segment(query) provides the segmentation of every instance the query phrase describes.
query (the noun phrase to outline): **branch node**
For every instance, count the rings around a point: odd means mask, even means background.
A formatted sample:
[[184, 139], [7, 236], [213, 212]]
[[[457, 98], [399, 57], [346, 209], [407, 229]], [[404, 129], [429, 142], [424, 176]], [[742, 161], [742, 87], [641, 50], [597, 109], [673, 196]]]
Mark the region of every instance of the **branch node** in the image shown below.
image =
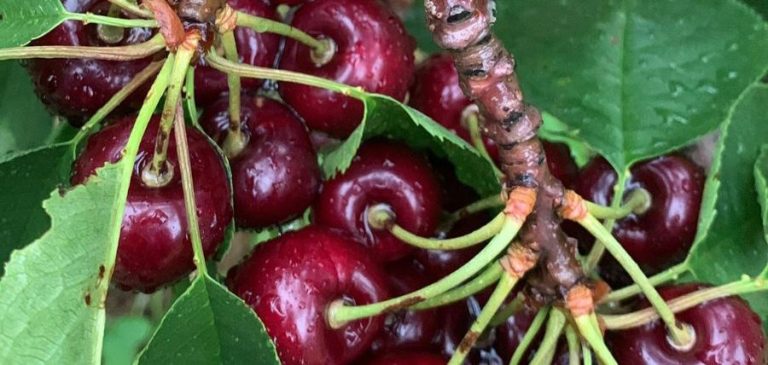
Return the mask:
[[233, 30], [236, 28], [237, 17], [237, 13], [232, 7], [227, 4], [226, 3], [222, 9], [217, 13], [215, 20], [215, 25], [218, 32], [223, 34]]
[[566, 190], [563, 203], [559, 210], [560, 215], [565, 219], [575, 221], [580, 221], [586, 218], [589, 213], [587, 206], [583, 198], [575, 192], [571, 190]]
[[525, 246], [518, 243], [511, 246], [505, 256], [501, 258], [500, 263], [506, 273], [515, 278], [521, 278], [537, 264], [539, 256], [536, 242]]
[[579, 317], [592, 314], [595, 308], [593, 294], [592, 290], [586, 286], [581, 284], [575, 286], [567, 292], [565, 304], [567, 309], [571, 312], [574, 317]]
[[506, 216], [520, 222], [524, 222], [532, 211], [536, 201], [537, 193], [533, 188], [523, 187], [518, 186], [512, 188], [508, 195], [504, 212]]

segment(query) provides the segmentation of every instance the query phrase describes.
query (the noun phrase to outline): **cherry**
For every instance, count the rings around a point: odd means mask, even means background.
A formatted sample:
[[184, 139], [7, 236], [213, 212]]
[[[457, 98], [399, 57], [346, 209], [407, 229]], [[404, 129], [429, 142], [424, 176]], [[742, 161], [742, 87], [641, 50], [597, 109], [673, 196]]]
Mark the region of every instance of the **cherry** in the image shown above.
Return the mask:
[[[664, 325], [658, 320], [636, 328], [615, 332], [609, 331], [605, 337], [617, 361], [623, 365], [642, 364], [646, 365], [659, 364], [677, 364], [704, 365], [727, 364], [756, 365], [765, 364], [765, 337], [760, 319], [740, 297], [727, 297], [709, 301], [675, 315], [678, 320], [690, 326], [695, 334], [694, 341], [690, 349], [681, 350], [673, 346], [668, 338]], [[705, 287], [696, 283], [658, 288], [664, 300], [669, 300]]]
[[[134, 76], [149, 65], [151, 57], [139, 60], [129, 61], [110, 61], [90, 59], [32, 59], [27, 64], [36, 92], [46, 106], [54, 112], [67, 118], [74, 125], [79, 126], [100, 108], [116, 93], [132, 80]], [[101, 47], [130, 45], [147, 41], [153, 34], [151, 30], [144, 28], [131, 28], [124, 30], [123, 37], [118, 43], [108, 44], [101, 40], [97, 32], [98, 26], [94, 24], [87, 25], [79, 21], [66, 21], [52, 30], [44, 36], [31, 43], [36, 46], [97, 46]], [[105, 15], [110, 3], [102, 0], [62, 0], [66, 11], [81, 13], [90, 12]], [[133, 106], [139, 106], [148, 88], [144, 88], [134, 93], [127, 103]]]
[[[240, 227], [257, 228], [280, 223], [291, 219], [301, 214], [312, 204], [319, 192], [321, 180], [317, 159], [305, 127], [292, 111], [279, 102], [261, 97], [251, 98], [241, 99], [241, 115], [243, 132], [248, 139], [248, 144], [237, 156], [231, 159], [232, 178], [235, 202], [235, 220]], [[223, 97], [205, 110], [200, 120], [202, 127], [217, 143], [222, 144], [227, 136], [229, 125], [228, 98]]]
[[[169, 284], [194, 270], [192, 245], [189, 236], [181, 179], [174, 138], [169, 141], [167, 160], [174, 167], [172, 180], [161, 188], [149, 187], [142, 182], [141, 173], [152, 159], [160, 117], [153, 117], [142, 141], [132, 177], [122, 224], [113, 281], [124, 290], [154, 291], [158, 287]], [[211, 256], [224, 239], [226, 227], [233, 218], [226, 172], [220, 157], [204, 135], [189, 127], [187, 131], [201, 239], [205, 254]], [[82, 184], [102, 166], [120, 160], [135, 121], [135, 117], [125, 117], [106, 127], [90, 137], [83, 151], [73, 165], [71, 181], [73, 185]]]
[[[292, 40], [286, 42], [284, 54], [280, 63], [280, 69], [300, 72], [363, 88], [369, 92], [388, 95], [400, 100], [404, 99], [414, 71], [414, 51], [415, 43], [406, 32], [400, 20], [378, 1], [362, 0], [315, 0], [302, 5], [294, 14], [292, 25], [318, 38], [332, 40], [337, 50], [328, 61], [320, 60], [309, 47]], [[323, 89], [291, 83], [280, 83], [280, 94], [305, 120], [310, 128], [323, 131], [337, 137], [346, 137], [358, 126], [363, 116], [363, 104], [359, 101], [346, 96]]]
[[[483, 245], [479, 244], [474, 246], [459, 250], [431, 250], [419, 249], [414, 257], [426, 268], [431, 277], [437, 280], [442, 278], [454, 272], [471, 259], [482, 249]], [[449, 232], [444, 236], [448, 238], [456, 237], [468, 234], [481, 227], [488, 222], [488, 217], [482, 213], [478, 213], [470, 216], [457, 222]]]
[[[439, 321], [435, 310], [424, 310], [418, 311], [403, 310], [387, 315], [383, 331], [370, 347], [374, 353], [389, 352], [397, 350], [416, 350], [429, 348], [433, 339], [438, 331]], [[388, 274], [392, 294], [396, 296], [406, 294], [422, 288], [431, 283], [424, 267], [412, 259], [408, 258], [386, 266], [386, 270]]]
[[[705, 176], [702, 169], [683, 156], [677, 155], [669, 155], [639, 163], [631, 169], [631, 177], [627, 184], [627, 192], [641, 188], [650, 192], [651, 204], [644, 214], [632, 214], [616, 223], [613, 234], [622, 245], [647, 274], [654, 274], [684, 259], [694, 240], [701, 201]], [[575, 190], [585, 198], [599, 204], [609, 205], [617, 176], [605, 159], [599, 158], [590, 162], [582, 172]], [[609, 282], [618, 280], [610, 271], [624, 273], [614, 264], [604, 265]]]
[[[464, 94], [460, 87], [458, 75], [451, 56], [447, 54], [436, 54], [424, 61], [416, 71], [413, 86], [410, 92], [410, 105], [436, 121], [466, 141], [471, 142], [469, 130], [462, 120], [466, 108], [473, 103]], [[561, 143], [543, 142], [544, 148], [548, 161], [548, 166], [553, 175], [563, 182], [566, 187], [572, 187], [578, 174], [578, 167], [573, 159], [567, 146]], [[483, 137], [483, 142], [487, 151], [494, 161], [498, 161], [498, 149], [492, 140]]]
[[404, 145], [389, 141], [376, 141], [367, 143], [361, 147], [348, 170], [326, 183], [314, 209], [315, 221], [319, 224], [342, 230], [353, 237], [371, 250], [372, 256], [383, 262], [393, 261], [403, 257], [413, 251], [412, 247], [400, 241], [385, 230], [378, 229], [370, 226], [368, 217], [370, 208], [388, 208], [394, 216], [396, 223], [412, 233], [423, 236], [431, 236], [437, 226], [440, 213], [440, 187], [427, 161]]
[[[261, 67], [273, 67], [280, 43], [280, 37], [272, 33], [259, 33], [251, 29], [240, 27], [234, 31], [240, 63]], [[217, 101], [220, 95], [228, 92], [228, 87], [226, 74], [202, 64], [195, 69], [195, 99], [199, 105], [206, 106]], [[266, 0], [228, 0], [228, 4], [234, 9], [251, 15], [274, 20], [278, 20], [278, 16]], [[245, 92], [254, 92], [259, 89], [262, 81], [249, 78], [241, 78], [241, 86]]]
[[366, 363], [368, 365], [445, 365], [448, 361], [441, 356], [436, 354], [425, 352], [395, 352], [391, 353], [388, 353], [372, 360]]
[[[537, 313], [536, 309], [526, 305], [519, 311], [508, 318], [501, 326], [497, 327], [495, 348], [497, 349], [504, 363], [509, 363], [514, 353], [532, 324], [533, 320]], [[569, 354], [566, 342], [561, 339], [558, 343], [555, 349], [555, 354], [552, 364], [560, 364], [565, 365], [569, 363]], [[524, 363], [530, 363], [533, 359], [544, 335], [544, 328], [542, 328], [529, 346], [522, 358]]]
[[321, 364], [325, 365], [348, 364], [365, 352], [382, 327], [384, 317], [378, 316], [352, 322], [337, 330], [328, 327], [325, 318], [326, 307], [332, 302], [339, 299], [358, 305], [381, 301], [388, 297], [386, 277], [359, 245], [325, 228], [317, 226], [309, 226], [299, 231], [287, 233], [273, 240], [257, 246], [250, 258], [229, 274], [230, 289], [254, 309], [265, 325], [275, 345], [283, 364]]

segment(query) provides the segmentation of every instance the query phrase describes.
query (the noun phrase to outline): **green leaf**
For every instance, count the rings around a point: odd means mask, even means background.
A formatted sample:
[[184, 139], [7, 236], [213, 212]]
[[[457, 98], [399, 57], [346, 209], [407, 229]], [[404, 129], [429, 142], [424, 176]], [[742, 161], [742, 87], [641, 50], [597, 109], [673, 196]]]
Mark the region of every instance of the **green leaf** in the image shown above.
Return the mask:
[[67, 192], [54, 191], [42, 205], [51, 218], [51, 229], [29, 246], [13, 253], [0, 286], [0, 364], [95, 364], [100, 362], [105, 315], [103, 304], [115, 256], [127, 185], [133, 165], [122, 162], [102, 169], [84, 185], [78, 186]]
[[[768, 85], [758, 85], [749, 89], [742, 99], [734, 108], [731, 115], [724, 124], [714, 160], [706, 185], [701, 210], [697, 237], [688, 259], [689, 266], [696, 279], [713, 284], [720, 284], [739, 279], [742, 274], [756, 275], [763, 269], [768, 261], [768, 246], [763, 228], [761, 209], [756, 199], [754, 169], [754, 163], [759, 154], [768, 132], [768, 124], [765, 117], [765, 107], [768, 103]], [[765, 318], [768, 318], [768, 297], [762, 294], [750, 297], [753, 308]]]
[[[570, 126], [588, 145], [607, 158], [617, 170], [623, 170], [634, 162], [674, 150], [715, 129], [725, 118], [731, 105], [748, 86], [765, 74], [768, 63], [768, 29], [765, 22], [748, 7], [733, 0], [611, 0], [566, 0], [556, 1], [510, 0], [497, 3], [497, 22], [494, 30], [517, 59], [522, 88], [530, 103], [552, 114]], [[433, 49], [423, 19], [423, 8], [417, 7], [408, 24], [423, 48]]]
[[118, 317], [112, 322], [107, 324], [104, 337], [103, 362], [106, 365], [132, 365], [142, 347], [149, 339], [152, 333], [153, 326], [150, 320], [144, 317], [134, 316]]
[[0, 156], [15, 151], [21, 151], [43, 146], [54, 131], [54, 121], [36, 95], [33, 89], [31, 81], [26, 71], [17, 61], [1, 61], [0, 66]]
[[[759, 156], [755, 164], [754, 170], [755, 180], [755, 186], [758, 196], [759, 205], [760, 203], [764, 237], [766, 242], [768, 242], [768, 144], [763, 145]], [[768, 275], [768, 262], [762, 274], [764, 276]]]
[[[70, 144], [57, 144], [32, 151], [0, 158], [0, 198], [3, 208], [0, 212], [0, 266], [8, 261], [12, 251], [23, 247], [39, 237], [50, 228], [50, 219], [40, 204], [48, 198], [57, 185], [66, 181], [70, 165], [73, 159], [72, 148]], [[4, 268], [0, 268], [1, 276]]]
[[231, 293], [210, 277], [203, 276], [197, 278], [184, 294], [175, 302], [164, 318], [148, 345], [140, 356], [138, 363], [143, 365], [188, 364], [241, 364], [280, 365], [277, 354], [263, 325], [256, 315], [242, 300]]
[[338, 171], [344, 171], [350, 164], [363, 140], [373, 137], [380, 136], [403, 141], [416, 149], [429, 149], [439, 157], [447, 158], [455, 167], [457, 175], [462, 182], [472, 187], [482, 196], [496, 194], [501, 190], [491, 164], [462, 139], [421, 113], [386, 96], [370, 94], [365, 97], [365, 117], [361, 124], [344, 143], [323, 158], [323, 170], [327, 176], [332, 176]]
[[0, 2], [0, 48], [16, 47], [25, 45], [35, 39], [43, 35], [58, 25], [66, 19], [67, 13], [60, 0], [5, 0]]

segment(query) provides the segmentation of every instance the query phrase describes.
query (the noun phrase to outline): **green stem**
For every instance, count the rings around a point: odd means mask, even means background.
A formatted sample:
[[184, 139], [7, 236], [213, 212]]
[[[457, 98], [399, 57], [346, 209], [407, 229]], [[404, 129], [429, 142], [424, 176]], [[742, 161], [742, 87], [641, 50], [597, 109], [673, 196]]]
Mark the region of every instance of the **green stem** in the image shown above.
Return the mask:
[[150, 164], [144, 172], [142, 176], [143, 182], [149, 186], [163, 186], [169, 182], [172, 174], [173, 169], [169, 169], [167, 165], [167, 154], [169, 143], [170, 135], [174, 122], [181, 93], [190, 63], [196, 51], [195, 47], [182, 46], [178, 48], [170, 83], [166, 96], [157, 137], [155, 141], [154, 155]]
[[89, 13], [77, 13], [67, 12], [65, 17], [69, 20], [76, 20], [88, 24], [99, 24], [116, 27], [127, 28], [155, 28], [159, 27], [158, 23], [153, 19], [128, 19], [105, 16]]
[[486, 304], [477, 318], [470, 328], [469, 332], [465, 335], [457, 349], [449, 360], [448, 365], [459, 365], [463, 364], [466, 357], [476, 342], [479, 336], [484, 332], [490, 321], [503, 303], [518, 281], [519, 277], [508, 275], [502, 275], [500, 281], [488, 300]]
[[410, 307], [414, 310], [421, 310], [434, 308], [450, 304], [468, 297], [481, 291], [498, 281], [503, 271], [502, 266], [498, 263], [491, 263], [488, 268], [467, 283], [451, 290]]
[[[584, 271], [588, 273], [592, 272], [596, 268], [602, 257], [605, 251], [605, 248], [602, 242], [598, 239], [595, 242], [586, 259], [584, 266]], [[623, 196], [627, 180], [629, 175], [628, 171], [618, 172], [618, 177], [617, 182], [613, 189], [614, 193], [611, 205], [612, 208], [618, 208], [623, 200]], [[604, 222], [604, 227], [610, 232], [615, 224], [615, 220], [609, 219]]]
[[565, 329], [565, 333], [568, 347], [569, 351], [569, 365], [579, 365], [580, 361], [581, 349], [581, 345], [577, 333], [571, 325], [567, 325]]
[[146, 18], [153, 18], [154, 16], [152, 12], [148, 10], [141, 8], [133, 2], [128, 0], [107, 0], [111, 3], [119, 7], [134, 15]]
[[416, 235], [406, 230], [395, 223], [389, 225], [389, 232], [397, 238], [410, 245], [424, 249], [433, 250], [458, 250], [470, 247], [481, 243], [491, 238], [499, 232], [504, 224], [505, 216], [503, 213], [499, 213], [496, 217], [485, 225], [474, 231], [468, 234], [463, 236], [445, 239], [439, 239], [427, 238]]
[[146, 42], [127, 46], [107, 47], [63, 46], [36, 46], [16, 47], [0, 49], [0, 60], [17, 59], [59, 59], [76, 58], [80, 59], [84, 58], [117, 61], [126, 61], [140, 59], [148, 57], [165, 49], [165, 44], [162, 35], [157, 35]]
[[193, 67], [188, 68], [185, 82], [184, 93], [185, 102], [193, 124], [199, 129], [199, 115], [195, 99], [195, 68]]
[[[237, 156], [244, 148], [247, 142], [246, 136], [242, 133], [241, 120], [241, 80], [239, 76], [235, 74], [227, 74], [227, 78], [229, 90], [229, 112], [230, 118], [229, 131], [224, 142], [223, 149], [226, 155], [231, 158]], [[229, 31], [222, 34], [221, 40], [226, 58], [231, 62], [236, 63], [240, 62], [235, 37], [233, 31]]]
[[178, 160], [181, 173], [181, 177], [187, 218], [188, 228], [192, 244], [194, 256], [194, 262], [199, 275], [207, 275], [207, 270], [204, 250], [202, 245], [197, 214], [197, 209], [195, 200], [193, 176], [192, 175], [186, 129], [184, 122], [184, 116], [181, 103], [177, 100], [177, 110], [174, 117], [174, 130]]
[[586, 343], [582, 342], [581, 345], [582, 349], [581, 353], [582, 353], [583, 360], [583, 364], [586, 365], [592, 365], [593, 362], [592, 357], [592, 352]]
[[327, 320], [332, 328], [339, 328], [351, 321], [374, 316], [386, 312], [394, 311], [411, 306], [446, 292], [470, 278], [502, 253], [516, 235], [523, 223], [511, 218], [505, 220], [505, 224], [500, 233], [493, 238], [489, 244], [467, 263], [457, 270], [444, 278], [428, 286], [408, 294], [381, 302], [358, 306], [345, 306], [342, 301], [338, 301], [331, 305], [327, 313]]
[[[542, 307], [537, 313], [513, 354], [510, 361], [509, 365], [519, 365], [523, 361], [523, 357], [530, 346], [536, 338], [546, 319], [550, 311], [550, 307]], [[559, 334], [560, 330], [555, 331]]]
[[499, 195], [494, 195], [482, 199], [456, 211], [446, 218], [443, 221], [440, 226], [440, 230], [445, 231], [449, 231], [455, 223], [467, 217], [480, 212], [490, 209], [503, 207], [504, 203]]
[[88, 120], [78, 132], [76, 136], [72, 140], [77, 144], [88, 135], [91, 130], [121, 104], [134, 92], [138, 89], [153, 76], [158, 73], [165, 62], [163, 61], [157, 61], [152, 63], [139, 73], [127, 84], [119, 91]]
[[297, 41], [313, 49], [314, 54], [322, 55], [327, 52], [336, 51], [330, 47], [328, 41], [319, 40], [306, 33], [299, 29], [284, 23], [265, 18], [254, 16], [237, 10], [237, 18], [236, 22], [237, 26], [250, 28], [259, 33], [271, 33], [278, 34]]
[[[678, 313], [705, 302], [721, 298], [735, 295], [739, 295], [768, 290], [768, 283], [761, 279], [756, 279], [744, 278], [741, 280], [726, 284], [721, 286], [701, 289], [677, 298], [671, 300], [667, 303], [671, 311]], [[659, 319], [658, 313], [652, 308], [647, 308], [642, 310], [631, 313], [619, 315], [601, 315], [606, 328], [613, 330], [622, 330], [637, 327]]]
[[628, 195], [622, 206], [616, 208], [603, 206], [587, 201], [585, 201], [589, 212], [598, 219], [621, 219], [633, 213], [640, 214], [644, 211], [647, 210], [651, 203], [651, 198], [648, 191], [642, 188], [632, 190]]
[[582, 336], [588, 343], [600, 360], [602, 365], [618, 365], [618, 364], [605, 343], [599, 328], [595, 326], [593, 321], [594, 313], [590, 315], [584, 315], [572, 318], [578, 328]]
[[346, 85], [326, 79], [318, 77], [295, 72], [266, 68], [252, 66], [230, 62], [213, 52], [209, 52], [206, 58], [210, 66], [222, 72], [235, 74], [241, 77], [261, 79], [269, 79], [284, 82], [289, 82], [321, 88], [340, 93], [364, 101], [367, 96], [366, 92], [360, 88]]
[[[654, 286], [657, 286], [664, 283], [675, 280], [681, 275], [689, 270], [688, 262], [683, 262], [668, 269], [649, 278], [650, 283]], [[612, 292], [600, 299], [598, 304], [612, 302], [620, 301], [642, 293], [639, 285], [634, 284]]]
[[471, 143], [480, 154], [489, 161], [497, 176], [503, 176], [503, 174], [496, 165], [489, 153], [485, 145], [482, 135], [479, 123], [479, 112], [475, 111], [465, 113], [464, 121], [467, 129], [469, 131]]
[[553, 359], [557, 342], [561, 334], [566, 322], [566, 316], [559, 310], [550, 310], [549, 317], [544, 336], [539, 347], [530, 364], [533, 365], [547, 365], [551, 364]]
[[498, 311], [494, 317], [491, 321], [491, 327], [495, 327], [500, 325], [504, 323], [507, 319], [521, 311], [524, 307], [524, 298], [522, 294], [517, 295], [511, 302]]
[[578, 222], [600, 241], [604, 246], [626, 271], [641, 290], [651, 304], [659, 314], [666, 325], [671, 336], [675, 343], [684, 347], [692, 341], [690, 335], [686, 329], [679, 325], [673, 313], [667, 304], [657, 291], [638, 265], [616, 239], [612, 235], [596, 218], [588, 214], [585, 219]]
[[[108, 44], [116, 44], [123, 40], [125, 33], [125, 29], [118, 27], [111, 26], [100, 24], [97, 27], [97, 34], [99, 38], [103, 41]], [[122, 10], [119, 6], [113, 4], [109, 6], [108, 15], [109, 17], [116, 18], [120, 17]]]

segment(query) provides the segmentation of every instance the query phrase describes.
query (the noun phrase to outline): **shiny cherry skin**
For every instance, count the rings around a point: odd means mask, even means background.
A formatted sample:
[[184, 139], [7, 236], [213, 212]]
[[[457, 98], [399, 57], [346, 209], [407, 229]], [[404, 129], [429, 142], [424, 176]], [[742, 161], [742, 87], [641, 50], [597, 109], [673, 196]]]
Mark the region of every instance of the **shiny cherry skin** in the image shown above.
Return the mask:
[[[387, 315], [384, 327], [381, 333], [371, 346], [371, 350], [375, 353], [388, 353], [394, 351], [428, 349], [440, 326], [437, 310], [424, 310], [418, 311], [402, 310]], [[411, 258], [407, 258], [388, 265], [384, 268], [388, 275], [392, 295], [397, 296], [406, 294], [422, 288], [432, 283], [423, 266]]]
[[370, 227], [368, 218], [369, 208], [382, 205], [388, 207], [395, 217], [396, 223], [408, 231], [421, 236], [431, 236], [439, 223], [440, 207], [440, 187], [427, 161], [420, 155], [412, 151], [405, 145], [390, 141], [379, 140], [365, 143], [360, 149], [347, 171], [326, 182], [315, 206], [314, 217], [316, 223], [344, 231], [369, 248], [372, 256], [383, 262], [390, 262], [401, 258], [413, 251], [413, 247], [402, 242], [385, 230]]
[[[606, 340], [616, 359], [621, 365], [670, 365], [675, 364], [698, 365], [715, 365], [725, 364], [758, 365], [765, 364], [766, 340], [760, 318], [753, 312], [745, 301], [737, 297], [727, 297], [710, 301], [676, 314], [678, 320], [691, 326], [695, 334], [695, 341], [689, 350], [679, 350], [672, 346], [667, 337], [665, 326], [658, 320], [636, 328], [620, 331], [609, 331], [606, 335]], [[661, 295], [666, 301], [705, 287], [697, 284], [664, 287], [659, 289]]]
[[[177, 157], [175, 140], [171, 137], [168, 152], [168, 160], [174, 167], [173, 179], [165, 186], [160, 188], [148, 187], [142, 182], [141, 173], [152, 159], [160, 117], [154, 117], [148, 127], [141, 143], [131, 182], [122, 223], [115, 269], [112, 279], [122, 289], [150, 292], [161, 286], [171, 283], [190, 273], [194, 269], [192, 245], [189, 236], [181, 178]], [[224, 239], [226, 229], [232, 219], [232, 210], [228, 179], [221, 157], [203, 134], [189, 127], [187, 133], [200, 232], [204, 251], [207, 256], [212, 255]], [[73, 185], [82, 184], [102, 166], [120, 160], [136, 117], [126, 117], [92, 135], [74, 164], [71, 179]]]
[[[273, 67], [279, 48], [280, 36], [270, 33], [259, 33], [244, 27], [238, 27], [235, 31], [235, 36], [240, 63], [261, 67]], [[197, 67], [195, 73], [195, 99], [199, 105], [207, 106], [217, 101], [220, 95], [228, 92], [227, 78], [224, 73], [202, 64]], [[267, 0], [228, 0], [228, 4], [234, 9], [251, 15], [274, 20], [278, 20], [278, 16]], [[242, 91], [253, 93], [261, 87], [262, 80], [247, 78], [241, 78]]]
[[299, 231], [287, 233], [273, 240], [257, 246], [250, 258], [230, 273], [230, 288], [250, 306], [264, 323], [270, 336], [274, 341], [280, 359], [284, 365], [305, 364], [331, 365], [351, 363], [366, 351], [383, 326], [383, 316], [378, 316], [355, 321], [337, 330], [328, 328], [324, 313], [329, 304], [341, 298], [358, 306], [388, 299], [387, 280], [380, 268], [369, 258], [369, 254], [358, 244], [326, 228], [318, 226], [309, 226]]
[[437, 354], [426, 352], [391, 352], [364, 363], [368, 365], [444, 365], [448, 362], [444, 357]]
[[[627, 185], [627, 192], [639, 188], [645, 188], [651, 195], [651, 204], [646, 212], [638, 215], [633, 214], [616, 222], [613, 234], [622, 245], [647, 274], [654, 274], [683, 259], [692, 245], [695, 236], [705, 178], [703, 170], [681, 155], [669, 155], [636, 164], [630, 171], [631, 175]], [[575, 190], [585, 198], [599, 204], [609, 205], [613, 194], [613, 189], [617, 176], [608, 163], [601, 157], [589, 163], [581, 173]]]
[[[314, 201], [319, 193], [321, 178], [316, 156], [307, 131], [302, 123], [291, 110], [279, 102], [261, 97], [243, 97], [241, 104], [242, 129], [248, 140], [246, 147], [236, 156], [230, 159], [232, 173], [235, 207], [235, 219], [239, 227], [255, 229], [287, 221], [303, 213]], [[225, 96], [205, 110], [200, 120], [201, 126], [219, 144], [223, 143], [227, 135], [230, 122], [228, 109], [229, 99]]]
[[[466, 141], [470, 142], [470, 133], [462, 121], [463, 112], [472, 103], [464, 94], [459, 85], [459, 78], [452, 59], [448, 54], [435, 54], [422, 63], [416, 71], [413, 86], [410, 91], [409, 104], [453, 132]], [[566, 187], [572, 187], [578, 174], [578, 167], [573, 159], [567, 146], [561, 143], [543, 142], [544, 148], [548, 161], [548, 166], [552, 174], [563, 182]], [[498, 161], [498, 148], [491, 139], [484, 138], [483, 142], [489, 154], [494, 161]]]
[[[399, 100], [404, 100], [414, 72], [414, 51], [415, 43], [406, 32], [400, 20], [378, 1], [362, 0], [316, 0], [303, 4], [294, 14], [292, 25], [316, 37], [334, 40], [338, 50], [329, 61], [318, 67], [312, 57], [312, 49], [291, 39], [287, 41], [280, 65], [281, 69], [309, 74], [336, 81], [344, 84], [361, 87], [369, 92], [387, 95]], [[346, 137], [358, 126], [363, 116], [363, 104], [358, 100], [323, 89], [292, 83], [280, 83], [280, 95], [303, 117], [310, 129], [324, 131], [335, 137]]]
[[[80, 125], [100, 108], [116, 93], [132, 80], [134, 76], [149, 65], [151, 58], [132, 61], [108, 61], [82, 58], [84, 59], [36, 59], [28, 61], [27, 66], [37, 94], [46, 106], [55, 113], [64, 116], [74, 125]], [[125, 30], [123, 39], [117, 44], [107, 44], [99, 39], [96, 24], [87, 25], [79, 21], [66, 21], [42, 37], [32, 42], [33, 46], [93, 46], [100, 47], [129, 45], [147, 41], [152, 35], [152, 31], [144, 28], [130, 28]], [[79, 13], [89, 12], [106, 15], [110, 3], [102, 0], [65, 0], [61, 2], [67, 11]], [[124, 105], [126, 109], [139, 106], [148, 88], [144, 88], [137, 91]]]

